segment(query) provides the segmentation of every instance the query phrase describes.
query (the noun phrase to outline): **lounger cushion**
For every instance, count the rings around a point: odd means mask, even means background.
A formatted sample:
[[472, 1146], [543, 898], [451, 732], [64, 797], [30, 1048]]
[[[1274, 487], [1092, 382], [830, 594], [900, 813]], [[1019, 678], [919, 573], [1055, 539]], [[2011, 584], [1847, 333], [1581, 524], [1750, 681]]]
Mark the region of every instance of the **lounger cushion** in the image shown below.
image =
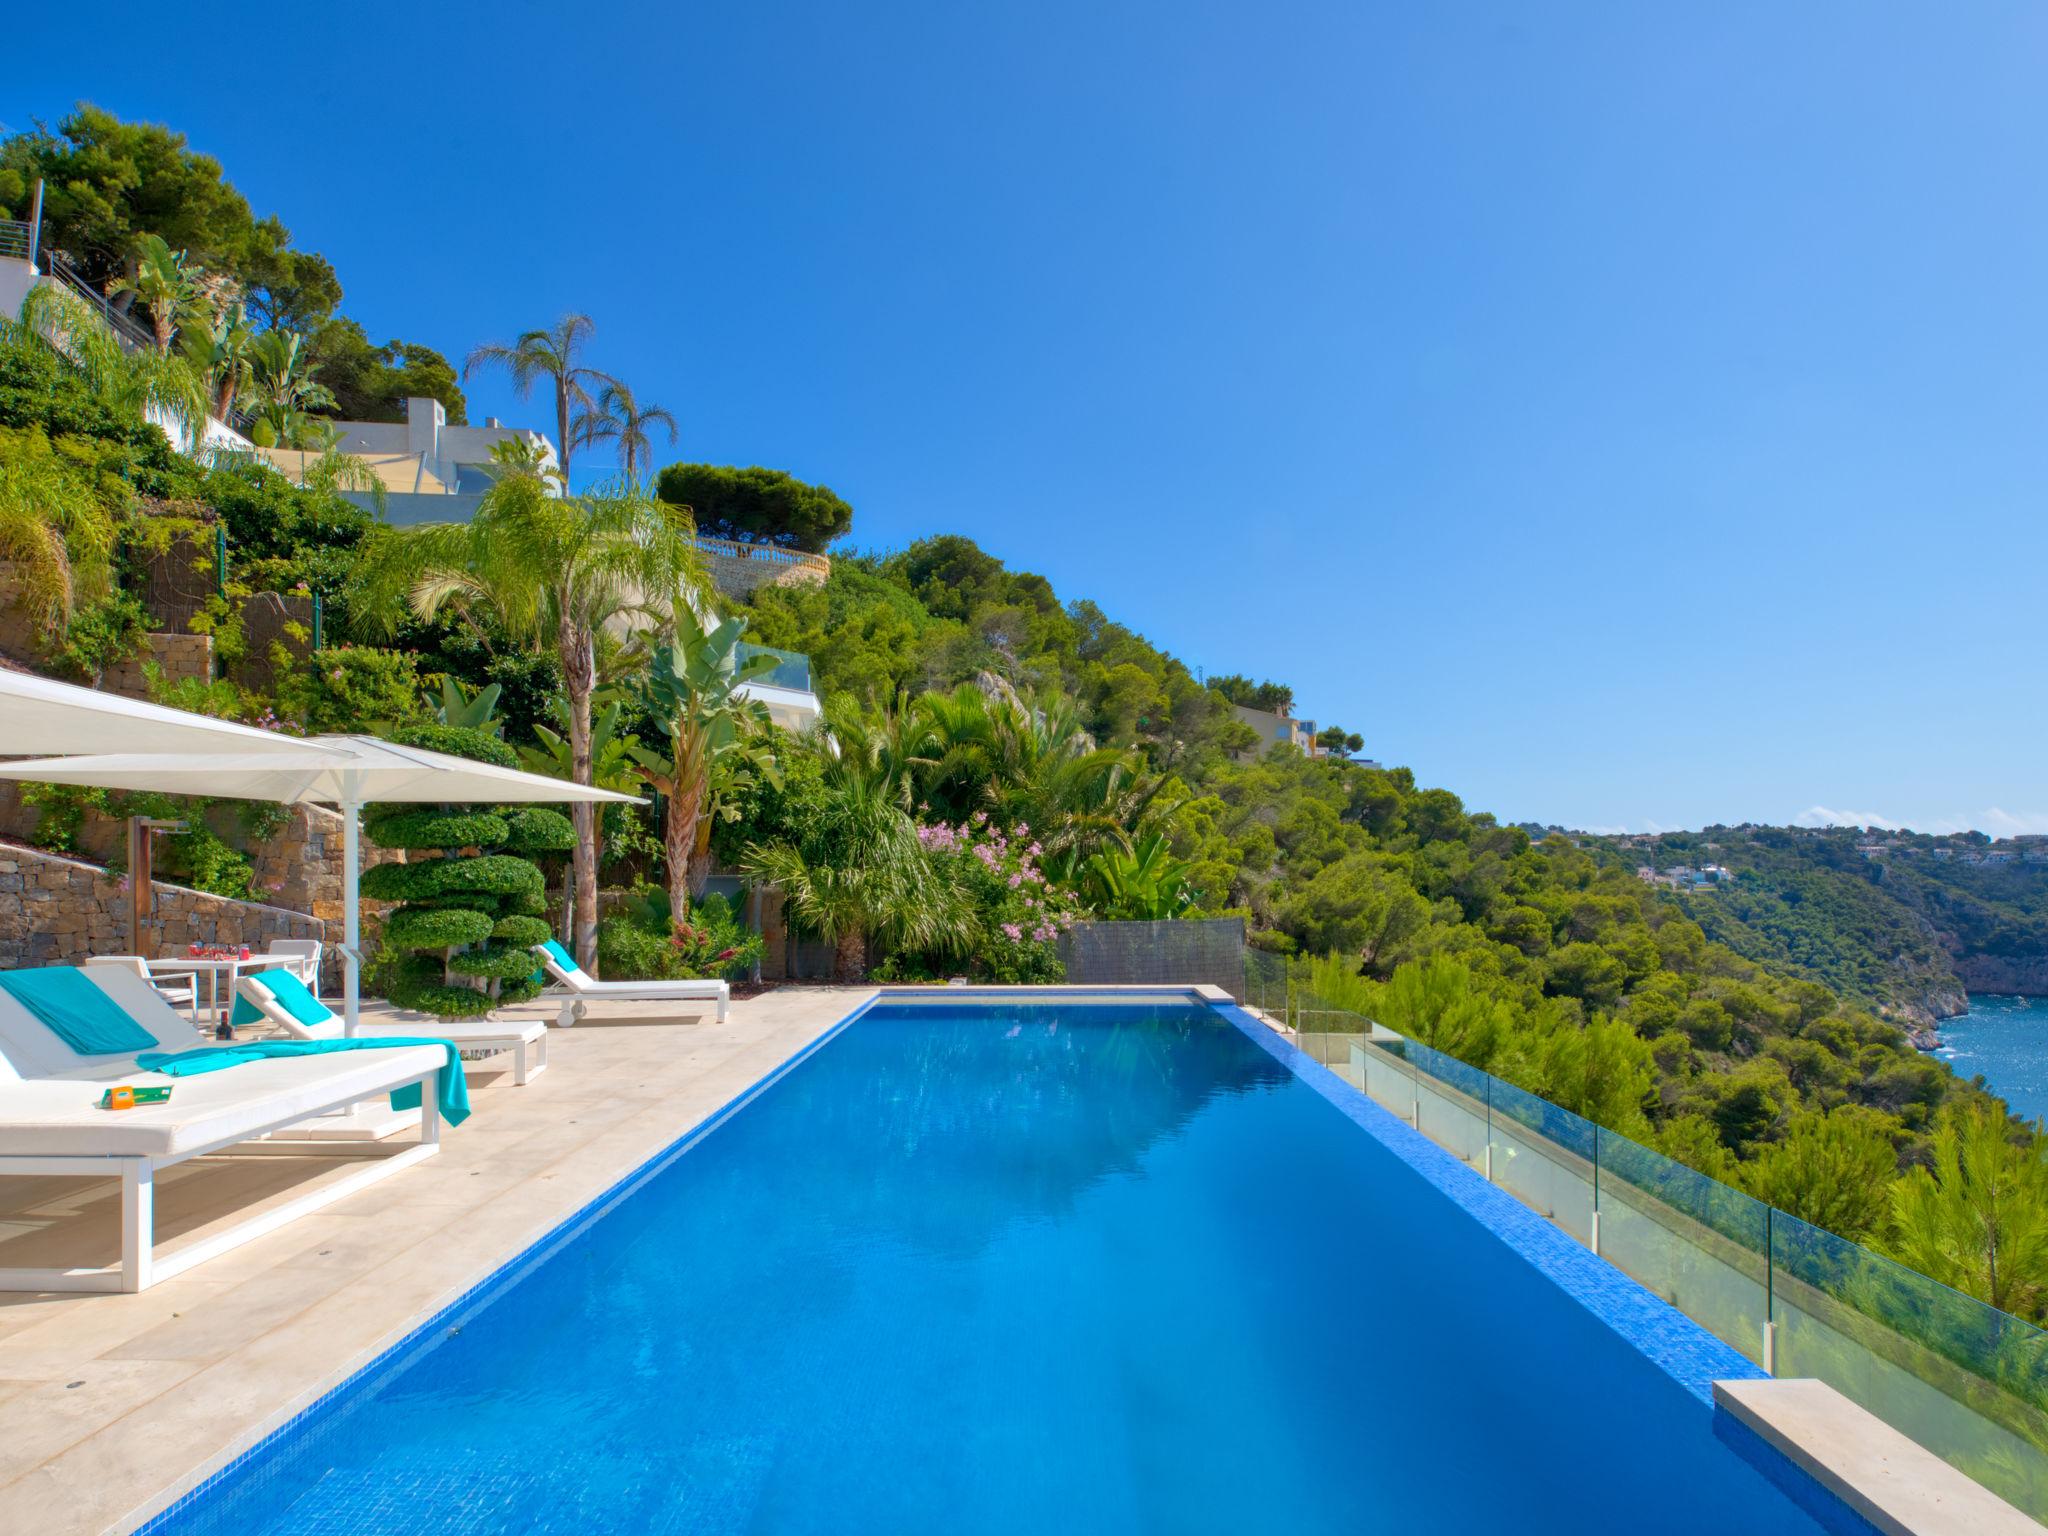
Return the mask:
[[[407, 1080], [436, 1071], [447, 1058], [443, 1048], [423, 1046], [252, 1062], [231, 1071], [177, 1078], [131, 1070], [124, 1076], [95, 1082], [56, 1079], [0, 1084], [0, 1155], [169, 1157], [278, 1130], [317, 1114], [385, 1093]], [[111, 1112], [96, 1107], [108, 1081], [173, 1087], [167, 1102]]]
[[579, 972], [581, 968], [575, 959], [570, 956], [557, 941], [551, 939], [544, 942], [538, 947], [546, 952], [564, 974], [573, 975]]
[[[337, 1017], [315, 998], [297, 975], [287, 970], [272, 969], [251, 974], [247, 979], [257, 982], [270, 996], [276, 1005], [301, 1024], [318, 1026]], [[237, 1026], [261, 1022], [262, 1012], [245, 996], [238, 995], [231, 1023]]]
[[53, 966], [0, 972], [0, 987], [80, 1057], [147, 1050], [157, 1041], [77, 967]]

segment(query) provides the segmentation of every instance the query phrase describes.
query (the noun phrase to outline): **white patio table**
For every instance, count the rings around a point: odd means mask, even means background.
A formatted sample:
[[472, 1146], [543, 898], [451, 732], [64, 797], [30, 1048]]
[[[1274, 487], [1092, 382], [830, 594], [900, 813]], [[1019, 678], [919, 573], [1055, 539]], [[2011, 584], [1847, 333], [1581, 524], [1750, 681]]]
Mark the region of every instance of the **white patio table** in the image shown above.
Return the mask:
[[152, 974], [190, 974], [193, 978], [193, 1023], [200, 1022], [198, 975], [205, 973], [208, 979], [206, 1007], [216, 1026], [227, 1024], [235, 995], [235, 983], [241, 973], [279, 968], [278, 957], [253, 954], [248, 957], [204, 957], [185, 955], [170, 955], [146, 961]]

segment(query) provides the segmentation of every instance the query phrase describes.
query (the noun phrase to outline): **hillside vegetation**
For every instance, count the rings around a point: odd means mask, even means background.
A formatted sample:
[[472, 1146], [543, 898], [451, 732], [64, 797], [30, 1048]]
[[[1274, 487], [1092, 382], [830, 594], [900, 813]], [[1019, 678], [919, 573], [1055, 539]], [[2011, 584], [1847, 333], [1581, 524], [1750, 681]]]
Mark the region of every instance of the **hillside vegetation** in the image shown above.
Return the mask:
[[1586, 839], [1600, 856], [1627, 867], [1721, 864], [1737, 878], [1682, 895], [1686, 910], [1712, 938], [1751, 958], [1821, 982], [1853, 1001], [1909, 1022], [1929, 1023], [1964, 1009], [1967, 989], [1987, 983], [2001, 990], [2048, 962], [2048, 861], [2031, 841], [1993, 846], [1981, 835], [1941, 837], [1907, 833], [1871, 834], [1848, 829], [1745, 827], [1624, 839]]

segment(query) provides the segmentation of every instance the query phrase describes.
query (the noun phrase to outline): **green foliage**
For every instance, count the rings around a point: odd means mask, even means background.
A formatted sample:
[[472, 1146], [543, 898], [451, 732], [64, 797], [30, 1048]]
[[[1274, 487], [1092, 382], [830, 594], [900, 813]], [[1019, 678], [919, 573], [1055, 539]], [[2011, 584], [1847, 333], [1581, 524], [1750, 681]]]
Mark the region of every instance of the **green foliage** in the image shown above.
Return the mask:
[[396, 744], [467, 758], [505, 768], [516, 768], [519, 760], [514, 750], [494, 736], [468, 726], [420, 722], [406, 725], [389, 733], [389, 739]]
[[479, 948], [471, 948], [450, 956], [446, 965], [451, 974], [487, 980], [517, 980], [530, 976], [536, 966], [531, 945], [492, 943]]
[[1234, 674], [1210, 677], [1207, 685], [1231, 704], [1270, 713], [1292, 709], [1294, 692], [1287, 685], [1270, 681], [1253, 682], [1250, 678]]
[[408, 652], [349, 645], [322, 649], [309, 667], [289, 673], [278, 680], [278, 707], [311, 734], [365, 732], [418, 718], [419, 680], [415, 658]]
[[509, 839], [508, 819], [495, 813], [479, 811], [444, 811], [438, 808], [405, 806], [384, 812], [375, 818], [374, 839], [378, 846], [396, 849], [444, 850], [486, 845], [504, 845]]
[[336, 317], [321, 327], [313, 337], [313, 354], [322, 380], [334, 397], [334, 412], [343, 420], [399, 423], [405, 421], [407, 398], [430, 398], [443, 404], [449, 424], [466, 425], [466, 401], [456, 371], [445, 356], [429, 347], [393, 339], [381, 345], [373, 344], [359, 322], [351, 318]]
[[35, 181], [45, 180], [45, 238], [51, 247], [69, 252], [87, 281], [101, 288], [129, 274], [129, 261], [142, 235], [156, 235], [171, 249], [187, 252], [194, 263], [236, 279], [266, 325], [308, 325], [324, 319], [341, 299], [341, 288], [330, 265], [319, 254], [292, 249], [288, 230], [274, 217], [256, 219], [246, 199], [225, 180], [219, 162], [188, 149], [184, 135], [158, 125], [122, 122], [106, 111], [82, 103], [52, 130], [41, 122], [0, 142], [0, 218], [26, 220]]
[[49, 660], [55, 668], [96, 682], [107, 668], [119, 662], [147, 654], [153, 622], [140, 601], [126, 592], [117, 592], [74, 610], [57, 646], [50, 652]]
[[552, 937], [552, 931], [546, 922], [539, 917], [516, 915], [499, 916], [492, 928], [491, 937], [527, 949], [545, 942]]
[[1165, 835], [1155, 832], [1144, 837], [1129, 851], [1118, 849], [1092, 854], [1082, 866], [1081, 894], [1089, 909], [1099, 918], [1127, 920], [1161, 920], [1177, 916], [1194, 898], [1189, 886], [1190, 865], [1171, 856]]
[[681, 463], [662, 469], [655, 488], [662, 500], [691, 509], [699, 534], [734, 541], [770, 544], [805, 551], [819, 551], [851, 530], [853, 509], [827, 487], [809, 485], [780, 470]]
[[1742, 1183], [1753, 1195], [1797, 1218], [1855, 1241], [1863, 1242], [1886, 1225], [1891, 1212], [1891, 1187], [1899, 1171], [1894, 1143], [1902, 1128], [1894, 1117], [1856, 1105], [1845, 1105], [1826, 1113], [1807, 1112], [1794, 1117], [1780, 1140], [1765, 1147], [1745, 1169]]
[[746, 927], [723, 896], [708, 895], [693, 905], [688, 921], [680, 927], [673, 923], [667, 893], [656, 887], [643, 887], [600, 921], [598, 953], [603, 972], [609, 978], [650, 979], [745, 979], [762, 953], [762, 937]]
[[568, 852], [574, 845], [575, 833], [569, 818], [561, 812], [546, 807], [529, 806], [506, 809], [503, 814], [507, 831], [501, 841], [509, 851], [528, 856], [539, 854]]
[[408, 906], [401, 908], [390, 915], [385, 927], [385, 942], [399, 949], [440, 949], [482, 943], [492, 935], [493, 919], [484, 913], [464, 908], [429, 908]]
[[1896, 1230], [1889, 1247], [1897, 1258], [1939, 1281], [2019, 1316], [2039, 1317], [2048, 1303], [2048, 1163], [2039, 1144], [2012, 1135], [2003, 1116], [1990, 1106], [1972, 1105], [1946, 1113], [1933, 1138], [1932, 1167], [1914, 1167], [1891, 1189]]
[[423, 955], [404, 956], [386, 970], [385, 990], [390, 1000], [398, 1007], [449, 1020], [482, 1017], [498, 1005], [500, 999], [510, 1002], [518, 999], [504, 996], [508, 989], [501, 984], [498, 999], [489, 992], [469, 985], [447, 981], [445, 967]]

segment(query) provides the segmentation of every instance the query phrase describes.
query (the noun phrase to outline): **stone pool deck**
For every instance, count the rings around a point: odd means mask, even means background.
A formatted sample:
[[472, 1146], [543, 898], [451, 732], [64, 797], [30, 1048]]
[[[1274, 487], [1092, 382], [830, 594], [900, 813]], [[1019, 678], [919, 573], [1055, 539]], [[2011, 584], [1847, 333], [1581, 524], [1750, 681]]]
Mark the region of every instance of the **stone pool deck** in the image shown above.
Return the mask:
[[[873, 993], [870, 989], [782, 988], [735, 1004], [723, 1026], [695, 1005], [596, 1005], [576, 1029], [550, 1031], [550, 1069], [521, 1089], [504, 1073], [472, 1074], [473, 1118], [444, 1135], [441, 1155], [134, 1296], [0, 1293], [0, 1531], [50, 1535], [131, 1531], [822, 1034]], [[158, 1180], [158, 1241], [167, 1248], [347, 1171], [355, 1161], [324, 1149], [316, 1155], [218, 1155], [171, 1169]], [[114, 1255], [118, 1187], [111, 1181], [0, 1178], [0, 1247], [10, 1263], [99, 1263]]]

